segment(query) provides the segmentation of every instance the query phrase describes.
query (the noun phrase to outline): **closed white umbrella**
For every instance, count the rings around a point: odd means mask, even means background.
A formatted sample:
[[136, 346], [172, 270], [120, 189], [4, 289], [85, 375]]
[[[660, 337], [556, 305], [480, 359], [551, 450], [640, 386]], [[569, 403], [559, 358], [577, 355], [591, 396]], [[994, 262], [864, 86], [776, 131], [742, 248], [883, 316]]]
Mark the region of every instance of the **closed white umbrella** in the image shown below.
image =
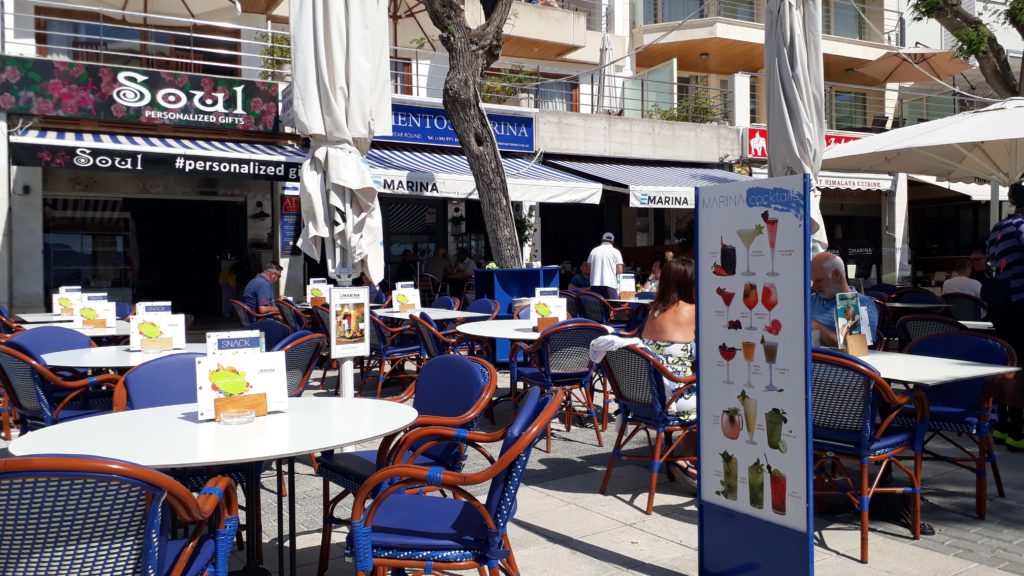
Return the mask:
[[365, 157], [373, 136], [391, 134], [391, 114], [388, 54], [387, 0], [362, 0], [358, 2], [328, 2], [320, 0], [293, 0], [291, 4], [293, 100], [295, 129], [311, 140], [310, 151], [301, 173], [300, 197], [304, 226], [298, 242], [302, 250], [318, 261], [325, 252], [330, 274], [335, 277], [339, 268], [348, 267], [354, 272], [365, 271], [375, 283], [383, 279], [383, 239], [381, 217], [376, 190]]
[[930, 175], [952, 182], [990, 182], [990, 222], [995, 223], [999, 218], [999, 186], [1008, 186], [1024, 178], [1024, 98], [1016, 97], [983, 108], [882, 133], [834, 147], [826, 153], [824, 163], [828, 169], [850, 171], [880, 171]]
[[[766, 16], [765, 37], [766, 94], [768, 118], [768, 164], [769, 176], [780, 176], [809, 173], [815, 178], [820, 170], [825, 134], [824, 87], [821, 41], [821, 0], [769, 0]], [[820, 209], [820, 192], [814, 184], [811, 199], [812, 254], [827, 249], [827, 239]]]
[[600, 69], [598, 77], [596, 100], [598, 113], [607, 112], [616, 112], [618, 108], [616, 94], [617, 89], [615, 79], [610, 70], [613, 59], [613, 47], [611, 38], [609, 34], [605, 33], [602, 38], [599, 54], [599, 63]]

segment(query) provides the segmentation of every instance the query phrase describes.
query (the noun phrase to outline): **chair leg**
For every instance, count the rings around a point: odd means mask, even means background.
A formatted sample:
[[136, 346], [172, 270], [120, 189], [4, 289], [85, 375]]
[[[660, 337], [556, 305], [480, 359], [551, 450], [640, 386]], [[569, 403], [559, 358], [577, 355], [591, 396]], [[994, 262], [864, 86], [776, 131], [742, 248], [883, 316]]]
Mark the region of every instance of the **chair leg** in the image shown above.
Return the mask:
[[979, 519], [984, 520], [987, 514], [987, 486], [988, 482], [987, 477], [987, 457], [985, 444], [983, 440], [978, 442], [979, 451], [975, 463], [976, 485], [976, 515]]
[[987, 445], [987, 460], [991, 467], [997, 490], [998, 497], [1005, 497], [1005, 493], [1002, 482], [997, 459], [993, 444], [992, 437], [990, 433], [986, 439]]
[[606, 469], [599, 491], [601, 494], [605, 494], [613, 470], [617, 461], [620, 457], [622, 443], [627, 426], [624, 424], [619, 428], [613, 448]]
[[664, 441], [664, 431], [658, 430], [654, 444], [652, 457], [648, 499], [645, 513], [650, 516], [653, 512], [654, 500], [656, 488], [661, 463], [661, 457]]
[[511, 575], [518, 576], [520, 572], [518, 566], [511, 548], [511, 545], [507, 533], [503, 535], [504, 546], [509, 552], [509, 553], [505, 561]]
[[594, 407], [593, 398], [588, 390], [586, 386], [580, 388], [589, 415], [593, 424], [599, 447], [603, 447], [603, 441], [601, 433], [602, 432], [596, 415], [596, 411]]
[[921, 489], [922, 481], [923, 453], [919, 452], [915, 455], [914, 466], [914, 476], [912, 479], [912, 483], [915, 490], [911, 496], [912, 500], [911, 505], [911, 519], [913, 536], [915, 540], [920, 540], [921, 536]]
[[329, 561], [329, 550], [331, 542], [333, 524], [332, 524], [328, 510], [330, 505], [329, 490], [329, 480], [323, 479], [322, 505], [324, 518], [323, 519], [321, 541], [317, 572], [318, 576], [322, 576], [327, 572]]
[[860, 506], [860, 537], [861, 563], [868, 564], [868, 536], [869, 516], [868, 507], [869, 499], [868, 492], [870, 490], [868, 462], [861, 462], [860, 467], [860, 489], [859, 493], [862, 503]]

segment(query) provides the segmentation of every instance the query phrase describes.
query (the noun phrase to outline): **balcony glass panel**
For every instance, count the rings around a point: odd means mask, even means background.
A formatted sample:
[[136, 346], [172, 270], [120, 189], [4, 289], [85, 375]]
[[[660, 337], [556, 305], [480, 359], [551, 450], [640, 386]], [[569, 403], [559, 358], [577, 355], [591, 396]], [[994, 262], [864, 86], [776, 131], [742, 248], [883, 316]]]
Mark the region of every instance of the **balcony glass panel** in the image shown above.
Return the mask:
[[846, 130], [860, 128], [866, 126], [867, 109], [866, 94], [858, 92], [837, 91], [834, 94], [833, 110], [834, 128], [840, 130]]

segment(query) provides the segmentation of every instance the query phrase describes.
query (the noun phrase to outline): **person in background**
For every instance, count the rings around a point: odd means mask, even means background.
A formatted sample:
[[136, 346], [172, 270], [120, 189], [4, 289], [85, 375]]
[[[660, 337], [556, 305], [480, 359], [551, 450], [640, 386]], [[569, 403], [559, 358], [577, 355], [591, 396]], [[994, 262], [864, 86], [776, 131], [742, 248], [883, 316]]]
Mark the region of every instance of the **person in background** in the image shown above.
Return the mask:
[[578, 273], [571, 278], [568, 287], [569, 290], [582, 290], [590, 288], [590, 265], [589, 261], [582, 262]]
[[656, 260], [652, 265], [651, 269], [651, 273], [644, 284], [640, 287], [642, 292], [657, 292], [663, 264], [660, 260]]
[[984, 251], [975, 248], [970, 254], [969, 260], [971, 268], [970, 278], [984, 284], [987, 280], [991, 278], [988, 267], [987, 257]]
[[[986, 289], [987, 316], [993, 323], [997, 336], [1006, 341], [1015, 350], [1019, 366], [1024, 359], [1024, 182], [1018, 182], [1010, 186], [1007, 199], [1015, 208], [1014, 213], [996, 224], [989, 235], [987, 245], [987, 258], [993, 264], [994, 274]], [[1024, 451], [1024, 378], [1020, 372], [1014, 374], [1014, 380], [1003, 386], [998, 412], [998, 421], [993, 435], [997, 443], [1005, 443], [1007, 450], [1015, 452]]]
[[450, 272], [452, 267], [452, 262], [447, 258], [448, 250], [447, 246], [438, 246], [433, 256], [428, 259], [424, 267], [424, 272], [433, 276], [439, 280], [443, 280]]
[[618, 297], [618, 277], [623, 271], [623, 259], [620, 251], [613, 246], [614, 236], [611, 232], [605, 232], [602, 237], [602, 243], [591, 250], [588, 260], [590, 267], [590, 290], [607, 299], [614, 299]]
[[[840, 257], [829, 252], [823, 252], [814, 256], [811, 261], [811, 275], [812, 285], [811, 306], [812, 330], [820, 331], [820, 344], [827, 346], [838, 346], [838, 338], [836, 331], [836, 294], [854, 291], [847, 283], [845, 265]], [[878, 312], [871, 298], [861, 294], [857, 296], [862, 310], [868, 313], [869, 327], [865, 332], [869, 344], [873, 342], [878, 326]]]
[[471, 257], [469, 251], [465, 248], [460, 248], [457, 253], [457, 263], [454, 276], [467, 279], [472, 279], [477, 268], [475, 261]]
[[982, 282], [972, 278], [972, 264], [970, 260], [966, 259], [960, 259], [955, 262], [954, 269], [954, 276], [944, 281], [942, 288], [942, 294], [952, 294], [956, 293], [967, 294], [979, 298], [981, 297]]
[[244, 288], [241, 301], [252, 310], [260, 314], [278, 313], [275, 303], [275, 286], [281, 277], [283, 269], [279, 263], [271, 261], [265, 265], [262, 272], [254, 277]]
[[392, 280], [395, 282], [401, 282], [414, 281], [417, 273], [417, 260], [414, 253], [411, 249], [405, 249], [401, 255], [401, 261], [394, 274]]

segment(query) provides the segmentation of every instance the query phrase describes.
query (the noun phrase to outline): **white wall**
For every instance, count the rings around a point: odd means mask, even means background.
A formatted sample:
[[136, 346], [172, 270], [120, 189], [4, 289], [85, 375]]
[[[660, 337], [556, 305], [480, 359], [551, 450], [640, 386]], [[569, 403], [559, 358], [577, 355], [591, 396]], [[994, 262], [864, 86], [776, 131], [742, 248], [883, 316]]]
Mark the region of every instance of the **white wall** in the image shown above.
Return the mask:
[[[12, 271], [13, 291], [11, 306], [14, 311], [43, 311], [46, 305], [43, 291], [44, 281], [43, 258], [43, 212], [42, 208], [43, 190], [42, 168], [33, 167], [13, 167], [12, 188], [19, 193], [11, 196], [11, 208], [13, 217], [11, 224]], [[30, 194], [24, 195], [25, 186], [29, 186]]]

